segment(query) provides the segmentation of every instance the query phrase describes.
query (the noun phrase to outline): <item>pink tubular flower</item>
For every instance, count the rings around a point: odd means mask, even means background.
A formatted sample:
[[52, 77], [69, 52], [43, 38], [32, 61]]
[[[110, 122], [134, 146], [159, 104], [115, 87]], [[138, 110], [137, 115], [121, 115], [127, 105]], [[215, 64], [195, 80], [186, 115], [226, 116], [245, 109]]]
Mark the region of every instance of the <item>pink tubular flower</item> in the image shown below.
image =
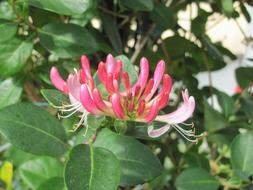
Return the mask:
[[[156, 66], [153, 77], [148, 80], [149, 70], [149, 64], [147, 58], [142, 58], [140, 62], [140, 72], [137, 82], [131, 86], [130, 82], [129, 73], [122, 71], [122, 60], [115, 60], [113, 56], [110, 53], [107, 57], [105, 62], [100, 62], [98, 66], [98, 76], [108, 93], [108, 97], [103, 98], [91, 75], [89, 61], [86, 56], [81, 56], [81, 69], [70, 74], [65, 82], [61, 77], [56, 67], [51, 67], [50, 77], [53, 84], [57, 89], [69, 96], [71, 104], [59, 107], [62, 112], [70, 112], [70, 114], [61, 117], [67, 117], [77, 112], [82, 112], [83, 114], [80, 121], [77, 125], [78, 126], [82, 125], [85, 120], [88, 113], [113, 117], [122, 120], [133, 120], [139, 122], [147, 122], [158, 121], [166, 124], [158, 129], [154, 129], [153, 126], [148, 127], [148, 135], [151, 137], [159, 137], [173, 127], [176, 130], [185, 138], [190, 141], [196, 142], [199, 135], [195, 135], [194, 124], [184, 124], [183, 122], [192, 116], [195, 108], [195, 101], [194, 97], [188, 95], [187, 89], [182, 92], [183, 102], [181, 106], [175, 111], [171, 113], [163, 115], [158, 115], [159, 111], [167, 105], [172, 85], [172, 80], [168, 74], [164, 74], [165, 70], [165, 63], [162, 59]], [[190, 125], [190, 129], [186, 130], [178, 124]], [[124, 86], [124, 91], [118, 90], [121, 82]], [[158, 92], [158, 88], [161, 84], [161, 88]]]

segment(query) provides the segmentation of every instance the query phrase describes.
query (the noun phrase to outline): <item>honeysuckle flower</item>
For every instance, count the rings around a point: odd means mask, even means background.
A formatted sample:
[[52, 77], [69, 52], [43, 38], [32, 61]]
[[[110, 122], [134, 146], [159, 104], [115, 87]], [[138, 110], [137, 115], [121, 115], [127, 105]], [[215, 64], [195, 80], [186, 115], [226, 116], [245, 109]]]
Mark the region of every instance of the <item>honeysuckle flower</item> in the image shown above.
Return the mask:
[[[144, 122], [149, 123], [153, 121], [158, 121], [166, 124], [158, 129], [154, 129], [153, 126], [148, 127], [147, 133], [151, 137], [158, 137], [165, 133], [172, 128], [178, 131], [183, 137], [192, 142], [196, 142], [198, 135], [195, 135], [195, 129], [193, 124], [184, 124], [185, 121], [192, 116], [195, 108], [195, 97], [189, 96], [187, 90], [182, 91], [183, 103], [176, 111], [166, 114], [158, 115], [159, 111], [165, 107], [168, 103], [170, 93], [172, 85], [172, 78], [167, 74], [165, 74], [165, 63], [163, 60], [159, 61], [155, 69], [153, 77], [149, 79], [149, 65], [148, 61], [144, 56], [140, 61], [140, 70], [137, 82], [131, 86], [130, 81], [131, 73], [122, 70], [122, 61], [119, 59], [115, 60], [113, 56], [109, 54], [104, 62], [101, 61], [98, 66], [98, 76], [108, 93], [108, 97], [103, 98], [101, 92], [95, 84], [94, 80], [91, 74], [89, 61], [86, 56], [81, 56], [81, 69], [74, 72], [69, 75], [66, 81], [63, 80], [56, 67], [52, 67], [50, 73], [50, 77], [53, 84], [56, 88], [68, 96], [71, 104], [69, 105], [64, 105], [59, 107], [62, 112], [66, 112], [71, 114], [59, 117], [68, 117], [77, 112], [83, 113], [77, 127], [83, 124], [88, 113], [98, 115], [108, 116], [123, 120], [133, 120], [139, 122]], [[124, 90], [119, 90], [120, 83], [124, 84]], [[182, 124], [186, 126], [191, 127], [187, 130], [180, 126]], [[161, 84], [161, 90], [158, 89]]]

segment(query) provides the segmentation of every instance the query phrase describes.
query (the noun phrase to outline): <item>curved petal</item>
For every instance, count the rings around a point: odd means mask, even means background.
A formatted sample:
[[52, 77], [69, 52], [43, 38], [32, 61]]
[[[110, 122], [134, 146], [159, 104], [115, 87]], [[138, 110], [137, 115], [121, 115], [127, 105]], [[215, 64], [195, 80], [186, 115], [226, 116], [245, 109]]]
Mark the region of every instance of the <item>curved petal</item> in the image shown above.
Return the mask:
[[93, 114], [97, 114], [101, 112], [97, 109], [97, 108], [90, 94], [90, 90], [88, 85], [84, 84], [83, 83], [80, 87], [80, 100], [84, 108], [89, 112]]
[[158, 102], [156, 101], [154, 101], [148, 113], [145, 117], [145, 121], [147, 122], [151, 122], [152, 121], [156, 118], [158, 111]]
[[98, 75], [101, 82], [105, 85], [106, 83], [107, 74], [106, 67], [104, 62], [100, 62], [98, 66]]
[[152, 126], [148, 127], [148, 135], [153, 138], [159, 137], [160, 136], [167, 132], [171, 127], [170, 125], [166, 125], [158, 129], [154, 129], [154, 127]]
[[96, 87], [93, 91], [93, 99], [95, 104], [99, 109], [103, 111], [103, 110], [107, 109], [107, 106], [103, 100], [101, 95], [98, 89]]
[[67, 82], [69, 90], [69, 92], [73, 97], [74, 99], [75, 97], [76, 101], [80, 101], [79, 90], [79, 89], [81, 85], [79, 79], [79, 75], [77, 74], [70, 74], [68, 77]]
[[147, 97], [147, 99], [153, 98], [152, 97], [158, 88], [163, 77], [165, 70], [165, 63], [162, 59], [157, 65], [155, 70], [153, 80], [154, 78], [154, 83], [150, 93]]
[[89, 61], [87, 57], [83, 55], [82, 57], [81, 55], [81, 60], [82, 68], [84, 71], [87, 78], [92, 78], [90, 70], [90, 66]]
[[65, 93], [66, 94], [68, 94], [68, 88], [66, 83], [62, 78], [59, 73], [58, 69], [56, 67], [52, 67], [50, 71], [50, 78], [53, 85], [59, 90]]
[[136, 86], [140, 86], [142, 91], [145, 86], [147, 82], [149, 73], [149, 65], [148, 60], [144, 57], [143, 57], [140, 62], [140, 72], [139, 77], [136, 83], [136, 85], [135, 83], [131, 90], [133, 91], [131, 92], [134, 92], [136, 87]]
[[194, 97], [190, 96], [189, 98], [187, 92], [185, 92], [187, 91], [183, 92], [184, 103], [175, 111], [171, 113], [165, 115], [161, 115], [157, 116], [155, 120], [168, 123], [171, 124], [176, 124], [184, 122], [186, 120], [191, 117], [194, 111], [195, 107], [195, 101]]
[[120, 101], [120, 95], [116, 93], [114, 93], [111, 97], [111, 101], [113, 110], [115, 114], [118, 118], [123, 119], [124, 117], [124, 111]]
[[109, 73], [113, 74], [115, 69], [114, 57], [110, 54], [108, 54], [106, 60], [106, 67], [107, 73]]
[[118, 80], [119, 82], [122, 70], [122, 65], [123, 67], [122, 62], [121, 60], [116, 60], [116, 66], [114, 74], [114, 79]]

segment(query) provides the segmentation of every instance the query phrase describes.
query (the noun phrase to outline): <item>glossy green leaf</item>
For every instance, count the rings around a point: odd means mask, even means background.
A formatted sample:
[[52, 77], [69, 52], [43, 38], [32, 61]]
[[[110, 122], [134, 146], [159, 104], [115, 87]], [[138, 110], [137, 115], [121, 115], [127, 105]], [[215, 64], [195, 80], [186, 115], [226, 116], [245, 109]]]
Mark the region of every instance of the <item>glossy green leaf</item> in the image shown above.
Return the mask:
[[154, 4], [152, 0], [119, 0], [120, 5], [125, 7], [131, 9], [138, 11], [150, 11], [154, 8]]
[[98, 133], [96, 140], [93, 145], [96, 147], [100, 147], [105, 148], [114, 153], [120, 161], [121, 169], [121, 180], [120, 184], [123, 186], [128, 186], [143, 183], [146, 181], [150, 180], [161, 174], [162, 170], [163, 170], [159, 160], [152, 152], [150, 149], [136, 140], [134, 138], [120, 135], [114, 133], [108, 129], [104, 129]]
[[177, 190], [198, 190], [202, 189], [207, 190], [217, 190], [219, 185], [219, 182], [205, 170], [200, 168], [194, 168], [192, 169], [188, 169], [184, 171], [177, 177], [175, 185], [177, 188]]
[[252, 85], [253, 79], [253, 74], [252, 76], [253, 71], [253, 67], [241, 67], [237, 69], [236, 70], [236, 78], [238, 83], [240, 87], [245, 88], [249, 86], [251, 83]]
[[10, 39], [11, 38], [16, 34], [18, 26], [17, 28], [17, 24], [14, 23], [9, 21], [0, 19], [0, 35], [1, 33], [0, 43]]
[[205, 101], [204, 107], [205, 105], [204, 114], [204, 123], [206, 130], [210, 131], [208, 132], [213, 132], [224, 128], [226, 127], [225, 120], [225, 119], [222, 114], [217, 111], [213, 108], [206, 102]]
[[93, 2], [90, 0], [74, 0], [76, 1], [70, 0], [52, 0], [54, 1], [48, 0], [29, 0], [29, 4], [36, 7], [53, 12], [64, 15], [72, 15], [81, 14], [85, 12], [90, 6], [90, 4]]
[[12, 38], [4, 43], [0, 43], [0, 53], [1, 51], [0, 58], [0, 68], [1, 72], [0, 75], [5, 76], [13, 75], [14, 74], [21, 70], [27, 62], [28, 58], [31, 56], [33, 45], [30, 39], [24, 40], [23, 40], [16, 38]]
[[19, 103], [3, 108], [0, 112], [0, 131], [3, 136], [14, 145], [23, 150], [34, 154], [41, 155], [57, 156], [63, 154], [66, 150], [66, 135], [64, 130], [59, 121], [47, 112], [34, 105], [26, 103]]
[[46, 157], [41, 157], [28, 161], [24, 163], [19, 167], [19, 171], [22, 178], [29, 186], [35, 189], [39, 187], [43, 182], [53, 177], [59, 177], [63, 176], [63, 171], [64, 167], [63, 166], [59, 161], [54, 158]]
[[83, 54], [88, 54], [96, 52], [98, 49], [98, 45], [95, 39], [90, 32], [86, 29], [74, 24], [55, 23], [51, 23], [44, 26], [40, 29], [39, 30], [39, 35], [41, 42], [42, 45], [51, 52], [54, 53], [61, 58], [68, 58], [75, 57], [79, 56]]
[[47, 180], [40, 184], [40, 186], [36, 189], [39, 190], [66, 190], [66, 188], [64, 184], [64, 180], [63, 177], [55, 177], [51, 178]]
[[69, 159], [66, 165], [65, 170], [65, 183], [68, 189], [69, 190], [112, 190], [116, 190], [120, 179], [120, 169], [119, 162], [115, 156], [109, 151], [105, 149], [101, 148], [94, 148], [88, 145], [82, 144], [74, 147], [70, 153]]
[[237, 171], [237, 174], [243, 174], [249, 177], [249, 176], [253, 175], [253, 164], [252, 160], [253, 156], [253, 133], [251, 132], [246, 132], [248, 133], [240, 134], [237, 136], [235, 138], [232, 143], [231, 148], [231, 161], [233, 168], [233, 169]]
[[22, 93], [22, 89], [21, 82], [11, 78], [5, 80], [0, 82], [0, 90], [1, 94], [0, 99], [0, 109], [4, 107], [18, 102]]
[[43, 89], [42, 88], [41, 93], [43, 96], [51, 106], [62, 106], [62, 104], [68, 104], [69, 100], [69, 98], [64, 94], [57, 90], [53, 89]]

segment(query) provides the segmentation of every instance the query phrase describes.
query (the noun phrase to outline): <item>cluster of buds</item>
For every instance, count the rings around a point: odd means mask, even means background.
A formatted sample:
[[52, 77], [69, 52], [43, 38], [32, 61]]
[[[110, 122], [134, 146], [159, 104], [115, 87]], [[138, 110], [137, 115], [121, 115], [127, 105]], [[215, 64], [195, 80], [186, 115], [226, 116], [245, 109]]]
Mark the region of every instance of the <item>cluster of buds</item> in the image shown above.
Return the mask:
[[[131, 74], [122, 70], [122, 62], [120, 59], [116, 60], [110, 53], [107, 57], [105, 62], [100, 62], [98, 66], [98, 75], [101, 82], [104, 86], [108, 94], [107, 98], [103, 98], [101, 93], [95, 83], [91, 74], [89, 61], [86, 56], [81, 56], [81, 69], [70, 74], [69, 75], [66, 81], [63, 80], [56, 67], [52, 67], [50, 73], [50, 77], [53, 84], [57, 89], [69, 96], [71, 104], [59, 107], [62, 112], [69, 112], [70, 114], [61, 117], [68, 117], [77, 112], [83, 113], [78, 126], [82, 125], [88, 113], [98, 115], [108, 116], [122, 120], [129, 120], [148, 123], [153, 121], [157, 121], [165, 123], [163, 127], [156, 129], [152, 126], [148, 127], [147, 132], [150, 137], [159, 137], [173, 127], [176, 130], [185, 138], [190, 141], [196, 142], [199, 135], [195, 135], [195, 129], [193, 124], [184, 124], [183, 122], [192, 116], [195, 108], [195, 99], [191, 96], [189, 97], [187, 90], [182, 91], [183, 103], [177, 110], [171, 113], [162, 115], [158, 115], [159, 111], [165, 107], [168, 103], [170, 91], [172, 86], [172, 82], [171, 78], [168, 74], [164, 74], [165, 70], [165, 63], [162, 59], [156, 66], [153, 77], [149, 79], [149, 64], [147, 59], [143, 57], [140, 61], [140, 70], [137, 82], [131, 86], [130, 81]], [[178, 124], [182, 124], [188, 127], [190, 129], [185, 129]], [[124, 90], [119, 89], [121, 82], [124, 86]]]

